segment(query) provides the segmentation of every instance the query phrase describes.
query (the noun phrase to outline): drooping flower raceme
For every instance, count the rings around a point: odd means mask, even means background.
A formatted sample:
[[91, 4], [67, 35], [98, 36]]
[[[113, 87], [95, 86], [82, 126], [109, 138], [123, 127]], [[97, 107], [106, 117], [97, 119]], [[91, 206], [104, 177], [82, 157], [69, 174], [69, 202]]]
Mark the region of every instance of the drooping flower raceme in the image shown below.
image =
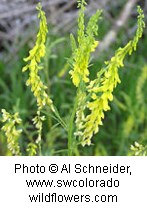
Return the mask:
[[38, 17], [40, 20], [40, 24], [39, 31], [37, 35], [37, 39], [35, 45], [32, 50], [29, 51], [29, 56], [23, 60], [28, 63], [27, 64], [22, 70], [24, 72], [28, 70], [29, 70], [29, 78], [26, 82], [27, 87], [28, 86], [31, 86], [31, 90], [33, 93], [37, 101], [38, 110], [37, 112], [37, 116], [33, 118], [33, 122], [36, 128], [37, 128], [38, 136], [36, 142], [40, 144], [41, 140], [42, 124], [42, 122], [45, 118], [45, 116], [41, 116], [41, 112], [40, 114], [41, 109], [45, 107], [46, 106], [50, 107], [50, 108], [53, 112], [55, 111], [53, 105], [53, 103], [51, 99], [46, 92], [47, 86], [44, 85], [39, 75], [39, 70], [43, 69], [42, 68], [39, 64], [41, 61], [41, 57], [42, 59], [45, 55], [45, 48], [46, 36], [48, 31], [47, 26], [47, 22], [45, 14], [40, 3], [39, 3], [37, 7], [36, 7], [38, 11]]
[[3, 127], [2, 128], [3, 132], [4, 131], [7, 138], [7, 142], [8, 148], [14, 156], [15, 155], [20, 155], [20, 149], [18, 141], [20, 134], [22, 131], [21, 129], [17, 129], [16, 126], [17, 124], [18, 126], [21, 122], [21, 118], [20, 120], [19, 115], [18, 113], [12, 114], [8, 113], [5, 109], [2, 109], [2, 122], [5, 123]]
[[47, 87], [42, 82], [38, 73], [42, 68], [39, 64], [41, 62], [41, 58], [44, 57], [45, 53], [45, 46], [46, 36], [48, 31], [47, 27], [47, 23], [44, 11], [42, 11], [42, 8], [40, 3], [39, 3], [37, 8], [38, 12], [39, 10], [38, 17], [40, 20], [40, 24], [39, 31], [37, 35], [37, 38], [36, 43], [32, 50], [29, 51], [29, 56], [23, 60], [28, 63], [27, 64], [22, 70], [24, 72], [28, 70], [29, 70], [29, 78], [26, 83], [27, 86], [31, 86], [31, 90], [36, 98], [37, 100], [37, 104], [40, 111], [45, 105], [49, 106], [52, 110], [54, 110], [53, 108], [52, 101], [46, 92]]
[[98, 25], [97, 23], [100, 17], [102, 11], [97, 11], [90, 19], [87, 25], [87, 27], [85, 27], [84, 19], [84, 15], [86, 3], [85, 0], [79, 0], [78, 3], [78, 8], [80, 8], [78, 20], [78, 26], [77, 39], [76, 41], [74, 37], [71, 33], [70, 39], [71, 37], [72, 55], [72, 68], [70, 72], [69, 72], [71, 76], [73, 84], [78, 88], [77, 94], [76, 99], [77, 97], [77, 103], [76, 122], [75, 120], [76, 127], [75, 136], [81, 137], [82, 136], [81, 127], [85, 118], [85, 115], [83, 111], [86, 107], [86, 86], [89, 82], [89, 68], [88, 70], [90, 60], [90, 56], [91, 52], [94, 52], [99, 43], [95, 38], [96, 35], [98, 35]]
[[84, 14], [86, 2], [83, 0], [81, 1], [79, 1], [78, 7], [80, 7], [80, 9], [78, 21], [78, 39], [77, 37], [78, 47], [75, 40], [75, 39], [73, 35], [71, 35], [71, 44], [73, 53], [73, 57], [72, 70], [69, 72], [71, 75], [72, 80], [74, 85], [77, 87], [79, 86], [81, 81], [82, 81], [85, 83], [89, 82], [89, 72], [88, 68], [90, 56], [91, 52], [95, 51], [95, 49], [98, 45], [98, 41], [95, 40], [94, 36], [98, 34], [98, 27], [97, 22], [101, 14], [101, 11], [97, 11], [90, 19], [86, 28], [85, 29], [84, 18]]
[[[118, 69], [124, 65], [123, 63], [124, 59], [127, 54], [131, 55], [134, 49], [135, 52], [139, 39], [142, 37], [143, 29], [146, 26], [143, 20], [144, 16], [143, 12], [138, 5], [138, 26], [135, 37], [123, 48], [119, 48], [111, 59], [110, 61], [105, 62], [105, 67], [100, 70], [97, 74], [97, 78], [94, 80], [89, 82], [89, 72], [87, 69], [88, 65], [88, 61], [90, 54], [96, 47], [93, 36], [96, 34], [95, 29], [92, 34], [92, 38], [89, 40], [93, 40], [93, 42], [88, 42], [89, 43], [93, 43], [90, 48], [88, 45], [86, 48], [87, 42], [82, 40], [88, 39], [88, 35], [85, 37], [82, 32], [79, 34], [82, 34], [82, 38], [80, 39], [79, 48], [75, 48], [74, 59], [75, 61], [73, 65], [74, 69], [71, 73], [73, 82], [75, 86], [79, 85], [81, 81], [87, 82], [86, 88], [85, 101], [86, 105], [81, 108], [79, 104], [76, 116], [76, 126], [77, 128], [75, 134], [79, 134], [79, 139], [83, 146], [91, 144], [91, 137], [99, 131], [99, 126], [102, 125], [102, 121], [104, 118], [104, 112], [110, 110], [109, 101], [113, 101], [113, 91], [117, 84], [121, 82], [118, 73]], [[93, 28], [89, 20], [89, 33]], [[90, 50], [85, 52], [84, 49], [91, 49]], [[81, 8], [81, 13], [84, 11]], [[85, 113], [89, 114], [85, 116]], [[84, 17], [81, 14], [80, 16]], [[84, 25], [83, 29], [84, 32]]]

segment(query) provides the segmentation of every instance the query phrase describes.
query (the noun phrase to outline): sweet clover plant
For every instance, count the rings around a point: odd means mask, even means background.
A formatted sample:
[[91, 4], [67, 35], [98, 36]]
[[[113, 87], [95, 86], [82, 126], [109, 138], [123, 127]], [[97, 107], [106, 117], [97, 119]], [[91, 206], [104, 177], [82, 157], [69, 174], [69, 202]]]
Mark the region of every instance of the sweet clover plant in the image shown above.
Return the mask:
[[[71, 65], [69, 73], [73, 84], [77, 90], [73, 106], [68, 125], [64, 121], [60, 115], [53, 101], [47, 91], [47, 86], [42, 81], [39, 73], [43, 66], [41, 66], [41, 59], [45, 57], [46, 49], [46, 44], [45, 46], [48, 31], [46, 17], [40, 2], [37, 7], [38, 13], [38, 17], [40, 21], [40, 26], [35, 45], [30, 51], [28, 57], [23, 60], [27, 63], [22, 70], [24, 72], [28, 72], [28, 79], [25, 84], [30, 87], [36, 99], [37, 104], [36, 115], [32, 120], [32, 121], [36, 128], [38, 133], [35, 142], [30, 142], [27, 149], [28, 155], [32, 155], [41, 154], [42, 136], [42, 128], [45, 117], [43, 114], [43, 110], [49, 110], [55, 118], [68, 133], [68, 155], [74, 155], [78, 145], [81, 144], [82, 146], [91, 145], [92, 138], [94, 134], [98, 133], [100, 125], [102, 125], [105, 114], [106, 111], [110, 110], [109, 101], [113, 101], [113, 92], [116, 87], [121, 81], [119, 75], [119, 69], [124, 66], [124, 59], [128, 53], [130, 56], [134, 50], [135, 51], [139, 40], [142, 36], [145, 25], [144, 20], [144, 15], [142, 9], [138, 6], [137, 10], [138, 12], [138, 26], [134, 38], [123, 47], [118, 49], [110, 60], [105, 62], [104, 68], [98, 70], [95, 79], [91, 80], [89, 67], [90, 63], [91, 53], [95, 51], [99, 43], [96, 37], [98, 36], [98, 22], [101, 17], [102, 11], [99, 10], [91, 16], [87, 24], [85, 24], [85, 20], [86, 0], [77, 0], [79, 11], [77, 37], [72, 34], [70, 36], [72, 51], [72, 56], [69, 61]], [[16, 124], [20, 124], [21, 120], [18, 116], [18, 113], [11, 115], [3, 109], [3, 120], [4, 124], [3, 129], [7, 138], [9, 148], [14, 155], [20, 155], [20, 151], [18, 143], [18, 139], [21, 131], [16, 129]]]
[[144, 26], [145, 27], [143, 10], [138, 6], [138, 27], [135, 35], [133, 39], [124, 47], [117, 50], [115, 54], [110, 61], [106, 61], [104, 67], [98, 71], [96, 78], [90, 82], [89, 76], [89, 72], [88, 68], [89, 64], [90, 53], [95, 50], [95, 49], [98, 44], [94, 37], [98, 34], [98, 29], [97, 22], [100, 16], [101, 11], [99, 11], [91, 17], [87, 25], [87, 27], [85, 30], [84, 17], [84, 13], [86, 2], [83, 0], [78, 3], [80, 8], [78, 23], [78, 36], [77, 40], [78, 42], [78, 46], [76, 46], [76, 42], [73, 36], [71, 36], [71, 40], [73, 52], [73, 69], [70, 73], [72, 77], [73, 84], [77, 87], [77, 95], [75, 104], [76, 108], [74, 109], [76, 112], [76, 130], [75, 134], [83, 146], [91, 144], [91, 140], [92, 136], [98, 132], [99, 126], [103, 124], [102, 120], [104, 119], [104, 112], [110, 110], [109, 101], [113, 101], [113, 91], [117, 84], [121, 82], [120, 80], [118, 71], [120, 67], [123, 67], [123, 63], [124, 59], [127, 54], [131, 55], [133, 51], [135, 51], [139, 40], [142, 36]]

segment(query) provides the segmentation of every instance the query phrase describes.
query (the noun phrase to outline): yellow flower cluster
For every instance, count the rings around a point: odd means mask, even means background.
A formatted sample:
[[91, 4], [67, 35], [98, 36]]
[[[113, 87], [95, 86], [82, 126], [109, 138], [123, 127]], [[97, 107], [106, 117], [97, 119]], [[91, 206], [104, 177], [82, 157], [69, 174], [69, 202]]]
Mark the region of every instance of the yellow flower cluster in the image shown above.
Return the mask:
[[35, 124], [35, 128], [36, 127], [38, 132], [38, 136], [36, 142], [36, 143], [40, 143], [41, 141], [41, 137], [42, 127], [42, 123], [45, 119], [45, 116], [41, 116], [40, 113], [40, 111], [37, 111], [37, 116], [33, 118], [32, 122], [33, 120], [33, 124]]
[[90, 145], [92, 136], [98, 132], [100, 124], [101, 125], [102, 125], [102, 121], [104, 117], [104, 111], [110, 110], [110, 105], [109, 107], [108, 102], [113, 100], [113, 91], [116, 86], [120, 81], [118, 73], [118, 69], [123, 66], [123, 61], [126, 55], [127, 54], [131, 54], [133, 50], [136, 50], [136, 46], [138, 42], [139, 38], [141, 38], [143, 31], [143, 29], [145, 26], [143, 19], [144, 17], [143, 12], [139, 6], [138, 9], [138, 13], [139, 11], [138, 20], [138, 30], [137, 28], [136, 34], [133, 40], [128, 43], [124, 48], [119, 48], [111, 59], [110, 61], [105, 62], [106, 66], [98, 72], [97, 77], [95, 80], [91, 81], [87, 89], [91, 97], [91, 100], [87, 102], [87, 107], [91, 113], [86, 116], [80, 127], [81, 128], [80, 133], [82, 132], [82, 145]]
[[28, 152], [28, 156], [33, 156], [37, 154], [36, 149], [37, 151], [37, 145], [33, 143], [29, 143], [26, 150]]
[[138, 142], [135, 142], [133, 146], [132, 144], [130, 148], [131, 150], [134, 154], [136, 156], [146, 156], [147, 154], [147, 147], [142, 145], [143, 144], [139, 144]]
[[40, 62], [42, 57], [44, 57], [45, 53], [45, 47], [46, 35], [48, 31], [47, 27], [47, 23], [44, 11], [42, 11], [42, 8], [40, 3], [39, 3], [37, 8], [38, 12], [39, 10], [38, 17], [40, 20], [40, 26], [39, 31], [37, 35], [37, 38], [36, 43], [32, 50], [29, 51], [29, 56], [23, 60], [26, 62], [28, 62], [28, 64], [21, 70], [24, 72], [27, 70], [29, 70], [29, 78], [26, 83], [27, 86], [31, 86], [31, 90], [36, 98], [37, 99], [37, 103], [39, 110], [43, 108], [46, 104], [47, 105], [53, 110], [52, 100], [50, 98], [47, 94], [46, 91], [47, 87], [42, 82], [38, 73], [40, 69], [43, 69], [39, 65]]
[[[46, 38], [48, 30], [47, 27], [47, 22], [45, 14], [40, 3], [39, 3], [37, 7], [36, 8], [38, 11], [38, 17], [40, 20], [40, 24], [39, 31], [37, 35], [37, 39], [34, 47], [29, 52], [29, 56], [23, 60], [26, 62], [28, 62], [26, 66], [21, 70], [24, 72], [28, 70], [29, 70], [29, 78], [26, 82], [26, 86], [31, 86], [31, 90], [33, 93], [37, 101], [38, 110], [37, 112], [37, 116], [33, 118], [33, 123], [37, 129], [38, 136], [36, 140], [36, 142], [39, 146], [39, 150], [41, 151], [41, 141], [42, 123], [45, 118], [45, 116], [41, 116], [40, 112], [42, 108], [46, 106], [46, 105], [50, 107], [53, 112], [55, 111], [54, 108], [52, 100], [51, 100], [46, 91], [47, 87], [48, 86], [45, 86], [41, 80], [39, 73], [39, 72], [42, 68], [39, 64], [41, 61], [41, 57], [42, 59], [45, 55], [45, 51], [46, 53], [45, 46]], [[35, 154], [36, 145], [32, 143], [28, 149], [28, 150], [31, 154]]]
[[89, 72], [88, 68], [90, 56], [91, 52], [95, 51], [95, 49], [98, 45], [98, 41], [95, 40], [94, 36], [97, 35], [98, 29], [97, 22], [101, 13], [101, 11], [97, 11], [90, 19], [86, 28], [85, 30], [84, 17], [84, 13], [86, 1], [79, 1], [79, 7], [81, 8], [79, 13], [78, 24], [78, 45], [77, 47], [76, 42], [73, 35], [71, 35], [71, 42], [73, 54], [73, 58], [72, 69], [69, 73], [71, 74], [71, 77], [74, 85], [77, 87], [79, 86], [80, 82], [84, 82], [85, 83], [89, 82]]
[[22, 131], [21, 129], [16, 129], [16, 125], [21, 123], [21, 119], [19, 118], [19, 114], [17, 113], [13, 114], [13, 115], [9, 113], [4, 109], [2, 109], [2, 122], [6, 123], [5, 124], [2, 128], [3, 132], [4, 131], [7, 138], [7, 140], [8, 148], [13, 155], [20, 155], [20, 149], [18, 141], [19, 136]]

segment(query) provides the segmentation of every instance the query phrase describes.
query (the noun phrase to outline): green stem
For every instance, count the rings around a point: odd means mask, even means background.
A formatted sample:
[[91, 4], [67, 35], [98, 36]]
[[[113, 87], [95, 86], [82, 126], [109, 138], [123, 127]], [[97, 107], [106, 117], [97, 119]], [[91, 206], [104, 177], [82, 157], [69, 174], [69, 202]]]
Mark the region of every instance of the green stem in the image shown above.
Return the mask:
[[63, 119], [61, 117], [56, 107], [54, 105], [54, 110], [55, 110], [54, 114], [57, 118], [58, 121], [62, 126], [65, 130], [67, 130], [67, 126]]
[[41, 143], [40, 141], [38, 145], [39, 152], [39, 156], [42, 156]]
[[77, 98], [78, 94], [77, 94], [75, 101], [74, 106], [70, 119], [68, 131], [68, 156], [72, 156], [73, 152], [74, 143], [73, 138], [73, 134], [74, 120], [77, 109], [78, 101], [78, 96]]

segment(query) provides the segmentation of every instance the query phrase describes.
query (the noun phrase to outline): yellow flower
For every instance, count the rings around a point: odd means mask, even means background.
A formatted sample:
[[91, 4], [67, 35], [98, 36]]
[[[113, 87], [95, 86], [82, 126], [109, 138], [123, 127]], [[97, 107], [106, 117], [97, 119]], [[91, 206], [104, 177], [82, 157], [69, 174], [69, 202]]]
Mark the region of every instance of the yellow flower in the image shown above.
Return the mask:
[[94, 36], [97, 35], [98, 31], [98, 28], [97, 23], [99, 18], [101, 14], [101, 11], [97, 11], [90, 19], [88, 23], [87, 27], [85, 30], [84, 19], [85, 1], [79, 1], [79, 4], [81, 8], [79, 13], [78, 24], [78, 37], [77, 39], [78, 43], [78, 47], [77, 45], [73, 35], [71, 35], [71, 42], [73, 54], [73, 60], [72, 69], [70, 72], [73, 84], [77, 87], [79, 87], [80, 83], [81, 82], [88, 83], [89, 81], [89, 71], [88, 69], [90, 57], [91, 52], [94, 52], [99, 42], [95, 40]]
[[27, 64], [22, 70], [24, 72], [28, 70], [29, 70], [29, 78], [26, 82], [27, 87], [28, 86], [31, 86], [31, 90], [36, 98], [37, 101], [37, 105], [39, 110], [43, 108], [45, 105], [49, 106], [54, 112], [53, 104], [52, 100], [50, 98], [47, 94], [46, 91], [47, 87], [42, 82], [38, 72], [39, 72], [39, 70], [43, 68], [39, 66], [42, 56], [43, 58], [45, 54], [45, 46], [46, 36], [48, 31], [47, 27], [47, 23], [44, 11], [42, 11], [42, 8], [40, 2], [37, 7], [38, 12], [39, 10], [38, 17], [40, 20], [40, 26], [39, 31], [37, 35], [37, 38], [35, 46], [29, 52], [29, 56], [23, 60], [28, 63]]
[[18, 113], [12, 114], [8, 113], [5, 109], [2, 109], [2, 122], [4, 122], [5, 123], [3, 127], [2, 128], [3, 132], [4, 131], [7, 138], [8, 149], [10, 150], [13, 155], [20, 155], [20, 149], [18, 141], [19, 139], [20, 133], [23, 131], [20, 129], [16, 129], [16, 125], [21, 123], [21, 118], [20, 120], [19, 115]]
[[[138, 9], [138, 27], [135, 35], [133, 39], [123, 48], [119, 48], [111, 59], [110, 61], [105, 62], [106, 66], [99, 71], [95, 80], [91, 81], [89, 85], [87, 86], [87, 90], [91, 99], [86, 102], [86, 106], [85, 107], [89, 109], [90, 113], [86, 116], [82, 122], [80, 122], [80, 126], [77, 125], [77, 133], [80, 132], [80, 137], [82, 145], [90, 145], [92, 136], [98, 132], [99, 130], [99, 126], [102, 125], [102, 120], [104, 117], [104, 111], [106, 111], [110, 110], [109, 101], [113, 101], [113, 91], [117, 84], [121, 82], [119, 77], [118, 70], [118, 69], [124, 65], [123, 63], [124, 59], [127, 54], [131, 54], [133, 50], [136, 50], [136, 47], [139, 40], [142, 37], [143, 29], [145, 26], [145, 24], [143, 20], [144, 18], [143, 12], [139, 6]], [[85, 110], [81, 110], [81, 115], [84, 114]]]

